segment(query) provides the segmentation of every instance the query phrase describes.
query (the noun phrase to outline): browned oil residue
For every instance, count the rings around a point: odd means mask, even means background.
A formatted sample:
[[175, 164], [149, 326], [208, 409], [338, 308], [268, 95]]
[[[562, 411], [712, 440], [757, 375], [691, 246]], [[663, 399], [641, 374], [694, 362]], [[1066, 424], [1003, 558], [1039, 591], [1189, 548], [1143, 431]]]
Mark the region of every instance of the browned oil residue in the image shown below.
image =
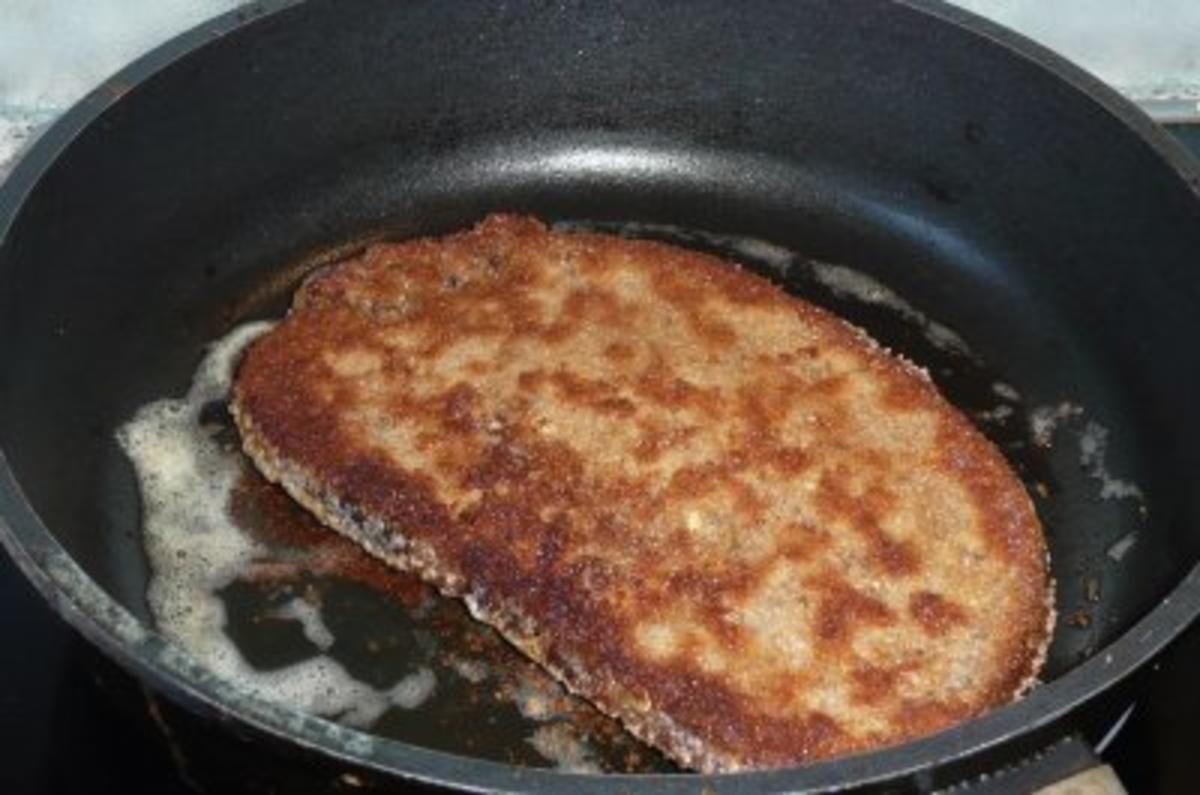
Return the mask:
[[471, 660], [488, 673], [460, 707], [469, 711], [486, 711], [490, 706], [510, 704], [531, 721], [565, 721], [595, 752], [605, 769], [621, 773], [663, 772], [663, 759], [628, 734], [617, 721], [602, 714], [585, 701], [566, 693], [556, 681], [503, 640], [496, 632], [472, 619], [459, 602], [443, 596], [412, 574], [385, 565], [348, 540], [326, 528], [275, 485], [247, 465], [231, 496], [230, 513], [234, 522], [250, 537], [268, 550], [268, 556], [257, 562], [247, 578], [253, 582], [274, 585], [297, 585], [306, 577], [330, 577], [360, 584], [414, 611], [420, 621], [438, 640], [437, 661], [452, 669], [456, 661]]

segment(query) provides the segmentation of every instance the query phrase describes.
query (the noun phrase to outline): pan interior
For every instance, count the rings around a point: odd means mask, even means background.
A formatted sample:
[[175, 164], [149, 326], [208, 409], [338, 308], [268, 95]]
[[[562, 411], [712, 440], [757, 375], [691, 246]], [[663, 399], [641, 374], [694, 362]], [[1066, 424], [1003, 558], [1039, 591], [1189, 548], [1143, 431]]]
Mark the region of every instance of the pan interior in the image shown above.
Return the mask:
[[[728, 35], [670, 27], [656, 43], [639, 32], [662, 20], [531, 15], [520, 34], [500, 18], [473, 50], [421, 5], [407, 17], [371, 2], [336, 44], [325, 45], [333, 10], [316, 3], [272, 17], [159, 74], [101, 116], [52, 164], [24, 203], [0, 250], [0, 444], [27, 497], [49, 530], [100, 585], [134, 613], [148, 619], [137, 485], [113, 434], [142, 404], [183, 393], [207, 343], [247, 320], [278, 317], [303, 273], [366, 240], [450, 232], [494, 211], [530, 212], [544, 219], [661, 238], [721, 253], [862, 326], [883, 344], [927, 368], [944, 393], [998, 444], [1030, 487], [1049, 537], [1060, 619], [1044, 675], [1054, 679], [1109, 643], [1156, 605], [1200, 554], [1199, 427], [1181, 422], [1200, 401], [1200, 365], [1178, 347], [1199, 334], [1193, 252], [1200, 249], [1200, 216], [1194, 196], [1128, 128], [1033, 67], [944, 24], [913, 68], [911, 42], [932, 21], [892, 3], [850, 29], [824, 4], [808, 4], [804, 20], [745, 20], [714, 3], [705, 10]], [[417, 743], [507, 761], [540, 763], [525, 741], [530, 725], [507, 705], [450, 698], [431, 701], [434, 719], [394, 717], [379, 730]], [[424, 653], [411, 625], [386, 618], [387, 602], [368, 589], [343, 584], [325, 596], [343, 605], [348, 640], [338, 652], [368, 677], [381, 658], [412, 666]], [[267, 667], [289, 660], [298, 637], [283, 625], [245, 644], [247, 657]], [[895, 292], [905, 303], [880, 303], [828, 278], [822, 264], [846, 266]], [[233, 625], [277, 606], [278, 593], [247, 588], [229, 593]], [[594, 41], [588, 23], [610, 38], [582, 62], [559, 41]], [[413, 64], [437, 54], [443, 75], [428, 86]], [[955, 331], [969, 352], [930, 335], [929, 320]], [[685, 75], [696, 51], [716, 53], [705, 75]], [[1037, 444], [1034, 418], [1057, 424], [1049, 445]], [[901, 67], [924, 75], [919, 87], [892, 77]], [[495, 727], [475, 733], [444, 731], [456, 723]], [[366, 647], [398, 638], [391, 658]], [[656, 68], [661, 86], [626, 63]], [[321, 67], [299, 57], [321, 45]]]
[[[179, 298], [162, 301], [127, 300], [100, 337], [73, 340], [67, 325], [58, 344], [93, 348], [56, 373], [63, 385], [45, 395], [69, 427], [41, 433], [74, 440], [74, 450], [8, 443], [17, 467], [54, 466], [55, 477], [21, 479], [47, 522], [103, 585], [142, 616], [148, 572], [140, 545], [138, 494], [129, 463], [114, 442], [113, 431], [144, 402], [183, 394], [205, 344], [242, 321], [280, 317], [303, 274], [368, 239], [447, 231], [469, 225], [489, 208], [531, 212], [565, 224], [662, 239], [720, 254], [853, 321], [893, 350], [926, 367], [945, 395], [997, 443], [1031, 490], [1049, 536], [1060, 620], [1046, 669], [1047, 678], [1069, 669], [1120, 633], [1171, 585], [1175, 566], [1160, 542], [1170, 531], [1155, 527], [1151, 451], [1122, 438], [1132, 426], [1109, 420], [1131, 410], [1118, 388], [1120, 378], [1098, 362], [1072, 373], [1080, 388], [1061, 390], [1052, 355], [1014, 368], [1008, 359], [1054, 340], [1057, 346], [1084, 346], [1088, 341], [1049, 306], [1038, 306], [1035, 290], [1004, 274], [1003, 262], [940, 229], [932, 238], [914, 238], [911, 219], [893, 208], [867, 201], [858, 186], [812, 185], [813, 174], [717, 152], [671, 151], [625, 143], [617, 150], [596, 149], [588, 142], [515, 143], [432, 163], [405, 183], [418, 213], [343, 230], [305, 251], [297, 251], [294, 218], [346, 212], [348, 202], [379, 194], [378, 163], [365, 159], [360, 174], [344, 169], [335, 183], [271, 198], [305, 204], [275, 213], [248, 211], [250, 223], [195, 237], [206, 243], [179, 250], [167, 272], [151, 275], [138, 292]], [[501, 654], [471, 634], [465, 616], [448, 607], [432, 617], [397, 608], [395, 596], [332, 577], [298, 576], [264, 585], [240, 584], [224, 591], [232, 633], [250, 664], [270, 670], [294, 662], [311, 651], [292, 622], [277, 620], [280, 606], [307, 590], [316, 591], [339, 636], [333, 655], [351, 670], [382, 687], [402, 673], [433, 665], [441, 688], [420, 715], [393, 709], [376, 726], [384, 734], [429, 746], [511, 762], [545, 764], [528, 741], [545, 721], [524, 717], [515, 699], [471, 698], [472, 681], [454, 673], [461, 660]], [[747, 176], [810, 189], [809, 195], [748, 194], [733, 208], [705, 211], [722, 178]], [[1105, 455], [1105, 471], [1140, 492], [1124, 498], [1102, 498], [1105, 486], [1084, 460], [1088, 427], [1099, 427], [1125, 442]], [[662, 759], [649, 754], [626, 763], [627, 742], [602, 725], [590, 733], [610, 738], [592, 753], [606, 769], [664, 770]], [[860, 204], [840, 229], [829, 208], [810, 204], [814, 194]], [[601, 165], [575, 176], [543, 165], [573, 159]], [[1062, 427], [1039, 443], [1033, 426], [1040, 416], [1058, 417]], [[952, 283], [957, 306], [928, 295], [933, 279]], [[851, 264], [867, 282], [830, 279], [830, 264]], [[523, 145], [527, 154], [519, 181], [510, 176]], [[933, 322], [954, 330], [965, 345], [929, 328]], [[881, 285], [902, 300], [879, 300]]]

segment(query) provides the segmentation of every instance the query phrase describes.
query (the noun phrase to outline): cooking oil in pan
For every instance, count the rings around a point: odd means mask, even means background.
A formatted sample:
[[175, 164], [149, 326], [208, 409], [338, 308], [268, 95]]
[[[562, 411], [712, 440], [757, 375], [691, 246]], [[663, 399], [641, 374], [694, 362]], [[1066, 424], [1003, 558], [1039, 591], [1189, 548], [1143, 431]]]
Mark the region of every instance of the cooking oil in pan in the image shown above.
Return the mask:
[[[645, 772], [673, 770], [672, 764], [628, 736], [618, 724], [571, 695], [453, 601], [439, 596], [411, 575], [388, 568], [316, 522], [279, 489], [262, 478], [243, 455], [224, 404], [241, 351], [272, 325], [261, 322], [241, 325], [210, 346], [185, 397], [151, 402], [117, 432], [118, 441], [135, 466], [142, 496], [144, 542], [152, 572], [147, 598], [160, 631], [219, 675], [251, 694], [380, 735], [434, 748], [507, 762], [589, 772]], [[947, 394], [1005, 452], [1041, 507], [1048, 497], [1045, 452], [1056, 428], [1083, 412], [1075, 404], [1064, 414], [1042, 409], [1027, 412], [1020, 394], [979, 359], [957, 333], [932, 319], [888, 287], [856, 270], [807, 260], [766, 242], [665, 226], [568, 224], [706, 249], [742, 264], [878, 334], [880, 322], [902, 329], [906, 353], [931, 374]], [[1081, 463], [1105, 478], [1106, 495], [1141, 498], [1136, 486], [1113, 480], [1103, 466], [1103, 428], [1081, 440]]]
[[142, 498], [144, 543], [152, 572], [147, 598], [160, 631], [218, 675], [253, 695], [378, 734], [436, 748], [528, 765], [550, 765], [579, 772], [669, 770], [669, 763], [625, 734], [616, 723], [570, 695], [452, 600], [440, 597], [412, 576], [388, 568], [323, 527], [254, 470], [242, 453], [224, 402], [240, 352], [271, 324], [255, 323], [238, 327], [210, 347], [185, 397], [148, 403], [116, 435], [136, 470]]

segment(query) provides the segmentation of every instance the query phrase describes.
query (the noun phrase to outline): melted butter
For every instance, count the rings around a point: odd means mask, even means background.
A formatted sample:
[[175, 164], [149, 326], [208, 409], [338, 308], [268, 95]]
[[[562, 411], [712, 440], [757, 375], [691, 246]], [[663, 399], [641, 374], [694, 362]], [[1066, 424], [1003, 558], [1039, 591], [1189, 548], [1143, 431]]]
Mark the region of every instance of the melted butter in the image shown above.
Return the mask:
[[578, 736], [572, 727], [565, 723], [556, 722], [537, 728], [528, 741], [540, 755], [553, 763], [556, 769], [574, 773], [601, 773], [601, 769], [590, 749]]
[[[494, 692], [495, 699], [512, 705], [527, 719], [543, 725], [514, 738], [559, 769], [592, 772], [614, 765], [592, 742], [595, 717], [546, 676], [526, 665], [508, 665], [502, 653], [493, 664], [471, 656], [451, 655], [443, 666], [439, 663], [441, 638], [420, 649], [402, 677], [385, 687], [375, 687], [355, 677], [330, 653], [338, 641], [317, 592], [305, 592], [267, 610], [261, 617], [295, 623], [312, 648], [309, 657], [266, 671], [251, 664], [230, 635], [231, 623], [223, 592], [236, 582], [287, 581], [300, 572], [331, 573], [348, 563], [340, 549], [306, 547], [301, 559], [291, 559], [297, 550], [278, 546], [235, 518], [232, 499], [250, 464], [232, 441], [228, 441], [226, 424], [209, 422], [211, 406], [225, 401], [242, 351], [273, 324], [254, 323], [241, 326], [210, 346], [185, 397], [155, 401], [141, 408], [115, 435], [134, 466], [143, 502], [143, 540], [152, 573], [146, 596], [160, 633], [218, 676], [254, 696], [358, 728], [371, 728], [391, 709], [414, 710], [426, 706], [439, 687], [434, 666], [452, 671], [465, 682]], [[426, 598], [406, 608], [415, 622], [429, 623], [437, 600]], [[608, 740], [608, 753], [631, 747], [632, 739]]]
[[1109, 432], [1106, 428], [1094, 421], [1088, 421], [1079, 438], [1080, 450], [1080, 464], [1087, 474], [1100, 484], [1100, 495], [1101, 500], [1120, 499], [1134, 499], [1141, 501], [1144, 497], [1142, 489], [1134, 483], [1115, 477], [1109, 472], [1106, 460]]
[[249, 578], [256, 562], [268, 556], [266, 549], [244, 532], [230, 516], [230, 498], [245, 465], [239, 452], [217, 440], [218, 429], [201, 421], [204, 407], [226, 398], [238, 358], [246, 346], [272, 326], [266, 322], [242, 325], [211, 346], [184, 398], [159, 400], [145, 406], [117, 432], [117, 440], [134, 465], [142, 497], [144, 543], [152, 574], [146, 597], [160, 632], [215, 674], [255, 696], [357, 727], [370, 726], [390, 708], [414, 709], [424, 704], [436, 689], [436, 679], [430, 668], [420, 667], [382, 691], [355, 678], [339, 662], [324, 653], [335, 640], [318, 607], [298, 598], [275, 610], [274, 617], [298, 622], [317, 653], [312, 657], [272, 670], [259, 670], [249, 664], [226, 632], [227, 613], [220, 591], [240, 578]]
[[969, 357], [973, 355], [964, 340], [952, 329], [931, 319], [898, 294], [880, 282], [861, 272], [844, 266], [811, 261], [808, 266], [814, 278], [839, 297], [855, 299], [863, 303], [881, 306], [891, 310], [918, 327], [929, 342], [939, 349]]
[[308, 600], [301, 597], [296, 597], [270, 613], [272, 617], [285, 620], [293, 620], [300, 624], [305, 637], [317, 648], [323, 652], [327, 651], [333, 646], [335, 639], [324, 620], [319, 607]]

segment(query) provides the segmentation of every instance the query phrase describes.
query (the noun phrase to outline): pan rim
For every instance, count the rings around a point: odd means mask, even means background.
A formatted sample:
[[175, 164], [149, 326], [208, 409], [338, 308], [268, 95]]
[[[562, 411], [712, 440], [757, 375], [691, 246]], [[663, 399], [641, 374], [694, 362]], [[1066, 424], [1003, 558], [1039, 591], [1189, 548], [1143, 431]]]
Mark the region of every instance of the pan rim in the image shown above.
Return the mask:
[[[807, 789], [842, 789], [899, 780], [945, 762], [981, 755], [1015, 736], [1051, 726], [1134, 674], [1186, 628], [1200, 612], [1200, 564], [1195, 565], [1155, 607], [1118, 639], [1057, 679], [1036, 688], [1021, 700], [940, 733], [905, 744], [792, 769], [716, 775], [608, 775], [602, 777], [525, 768], [432, 750], [395, 740], [380, 738], [253, 697], [216, 677], [134, 617], [95, 583], [75, 562], [43, 524], [22, 491], [5, 453], [0, 449], [0, 543], [54, 610], [97, 647], [160, 691], [194, 709], [229, 716], [267, 735], [382, 774], [474, 791], [561, 791], [594, 792], [648, 788], [665, 792], [692, 792], [704, 785], [747, 792]], [[74, 139], [131, 88], [213, 40], [300, 5], [307, 0], [263, 0], [213, 18], [153, 49], [103, 82], [43, 133], [0, 186], [0, 248], [25, 201], [42, 176]], [[887, 0], [955, 26], [1051, 73], [1099, 106], [1140, 139], [1200, 198], [1200, 167], [1181, 146], [1132, 103], [1082, 69], [1008, 29], [938, 0]]]

